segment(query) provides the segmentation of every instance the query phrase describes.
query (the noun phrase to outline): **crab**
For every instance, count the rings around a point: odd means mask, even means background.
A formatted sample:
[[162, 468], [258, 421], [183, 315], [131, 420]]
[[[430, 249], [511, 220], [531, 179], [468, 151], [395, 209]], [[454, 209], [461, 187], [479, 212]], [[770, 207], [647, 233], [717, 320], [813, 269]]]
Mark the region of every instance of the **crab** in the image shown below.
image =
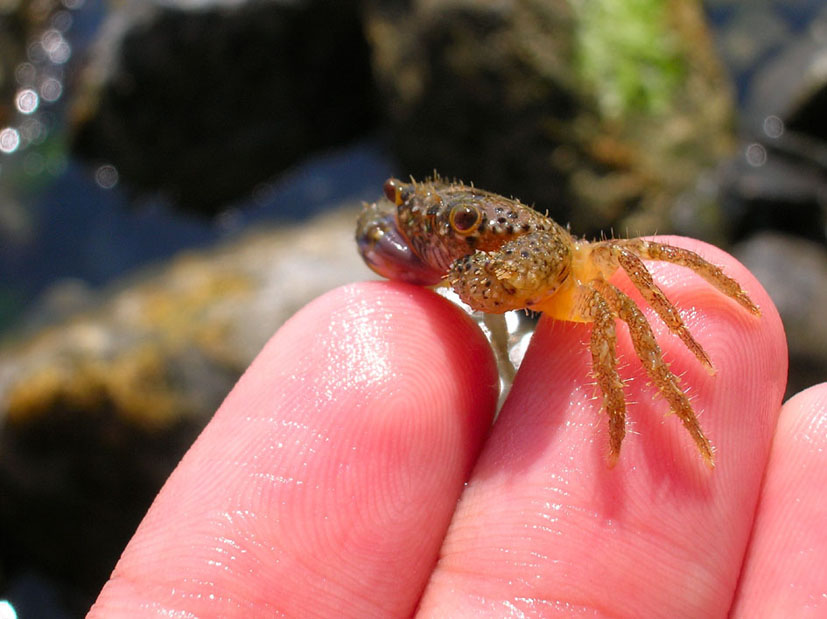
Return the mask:
[[367, 265], [382, 277], [427, 286], [449, 284], [464, 303], [475, 310], [495, 314], [518, 309], [538, 311], [559, 320], [592, 323], [590, 346], [592, 368], [609, 420], [609, 467], [616, 464], [626, 431], [626, 402], [617, 366], [615, 318], [626, 323], [636, 355], [655, 386], [688, 431], [705, 463], [714, 467], [714, 452], [679, 381], [666, 363], [648, 320], [634, 301], [608, 280], [620, 268], [668, 328], [677, 335], [710, 374], [715, 374], [710, 358], [688, 330], [677, 310], [656, 283], [642, 260], [663, 261], [689, 268], [756, 317], [761, 311], [734, 279], [693, 251], [640, 238], [590, 241], [574, 237], [567, 229], [523, 203], [458, 182], [448, 182], [436, 176], [423, 182], [388, 179], [383, 188], [387, 200], [365, 206], [357, 224], [356, 237], [360, 252]]

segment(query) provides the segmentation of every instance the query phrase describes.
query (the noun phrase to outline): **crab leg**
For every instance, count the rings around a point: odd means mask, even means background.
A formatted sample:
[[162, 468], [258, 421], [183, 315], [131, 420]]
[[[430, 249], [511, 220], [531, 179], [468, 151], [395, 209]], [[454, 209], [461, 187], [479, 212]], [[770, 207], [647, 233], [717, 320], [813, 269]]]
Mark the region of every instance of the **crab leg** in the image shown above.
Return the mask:
[[618, 459], [622, 442], [625, 436], [626, 407], [623, 386], [616, 367], [616, 336], [614, 315], [606, 301], [597, 290], [583, 286], [579, 290], [584, 303], [583, 314], [593, 321], [590, 345], [593, 373], [603, 395], [603, 402], [609, 417], [609, 435], [610, 449], [608, 459], [608, 467], [613, 467]]
[[760, 316], [761, 312], [759, 308], [735, 280], [726, 275], [719, 267], [707, 261], [695, 252], [682, 248], [641, 239], [629, 239], [614, 241], [619, 245], [632, 251], [641, 258], [672, 263], [691, 269], [722, 293], [732, 298], [754, 315]]
[[672, 332], [676, 334], [705, 367], [710, 374], [715, 373], [711, 360], [701, 346], [694, 338], [689, 330], [685, 325], [676, 307], [672, 304], [654, 281], [650, 273], [642, 261], [632, 250], [621, 247], [605, 245], [595, 248], [596, 258], [601, 258], [611, 264], [620, 266], [627, 274], [634, 285], [648, 303]]
[[652, 330], [644, 315], [631, 298], [612, 285], [599, 278], [591, 283], [592, 287], [605, 299], [608, 305], [617, 316], [627, 324], [634, 348], [646, 371], [663, 397], [667, 400], [672, 410], [679, 418], [693, 439], [703, 458], [710, 467], [714, 467], [713, 450], [702, 430], [686, 395], [678, 385], [679, 379], [673, 374], [664, 360]]

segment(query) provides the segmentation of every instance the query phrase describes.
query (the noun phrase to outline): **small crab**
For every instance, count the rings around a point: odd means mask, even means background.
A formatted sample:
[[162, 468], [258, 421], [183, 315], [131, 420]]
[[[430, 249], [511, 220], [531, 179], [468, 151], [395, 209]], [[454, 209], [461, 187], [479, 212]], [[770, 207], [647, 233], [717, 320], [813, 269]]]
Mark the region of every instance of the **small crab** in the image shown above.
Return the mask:
[[422, 285], [435, 285], [446, 281], [466, 304], [478, 311], [497, 314], [520, 308], [541, 312], [561, 320], [593, 323], [590, 344], [593, 370], [609, 417], [610, 467], [616, 463], [625, 433], [626, 404], [616, 359], [615, 318], [626, 322], [636, 354], [657, 388], [688, 431], [706, 463], [714, 467], [713, 450], [677, 377], [669, 370], [647, 319], [633, 300], [608, 281], [620, 267], [670, 330], [677, 335], [710, 373], [715, 373], [710, 359], [686, 327], [677, 310], [654, 281], [642, 260], [664, 261], [687, 267], [756, 316], [761, 312], [736, 281], [692, 251], [641, 239], [616, 239], [591, 242], [576, 238], [548, 217], [517, 201], [458, 182], [448, 182], [436, 177], [425, 182], [405, 183], [391, 177], [383, 186], [388, 203], [367, 204], [359, 219], [356, 236], [362, 258], [373, 270], [384, 277]]

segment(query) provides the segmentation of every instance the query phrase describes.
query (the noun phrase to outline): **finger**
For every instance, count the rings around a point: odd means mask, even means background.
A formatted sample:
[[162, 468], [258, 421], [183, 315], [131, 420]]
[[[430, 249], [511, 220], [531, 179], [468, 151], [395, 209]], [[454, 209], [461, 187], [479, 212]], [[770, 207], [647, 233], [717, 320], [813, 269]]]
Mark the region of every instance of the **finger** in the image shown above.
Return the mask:
[[790, 399], [782, 409], [756, 517], [754, 529], [732, 613], [733, 617], [775, 616], [779, 617], [826, 616], [827, 611], [827, 504], [823, 499], [827, 482], [827, 382], [803, 392]]
[[430, 573], [454, 507], [489, 425], [497, 396], [496, 368], [488, 346], [477, 326], [455, 307], [428, 290], [404, 284], [376, 283], [343, 287], [311, 303], [284, 325], [261, 352], [165, 485], [126, 550], [90, 616], [114, 616], [137, 609], [167, 616], [384, 616], [411, 613]]
[[709, 439], [717, 446], [717, 467], [711, 471], [703, 463], [690, 437], [654, 391], [633, 351], [626, 328], [618, 324], [619, 367], [628, 401], [629, 429], [616, 467], [607, 468], [608, 426], [590, 370], [589, 325], [542, 320], [507, 401], [462, 498], [422, 605], [423, 615], [550, 613], [595, 612], [615, 616], [722, 616], [727, 611], [735, 587], [786, 378], [786, 349], [779, 316], [756, 280], [732, 258], [710, 246], [678, 237], [667, 241], [698, 251], [739, 281], [764, 311], [759, 319], [714, 290], [699, 277], [679, 266], [650, 263], [655, 279], [681, 311], [685, 322], [718, 369], [714, 378], [648, 308], [623, 273], [611, 280], [643, 307], [674, 373], [680, 376]]

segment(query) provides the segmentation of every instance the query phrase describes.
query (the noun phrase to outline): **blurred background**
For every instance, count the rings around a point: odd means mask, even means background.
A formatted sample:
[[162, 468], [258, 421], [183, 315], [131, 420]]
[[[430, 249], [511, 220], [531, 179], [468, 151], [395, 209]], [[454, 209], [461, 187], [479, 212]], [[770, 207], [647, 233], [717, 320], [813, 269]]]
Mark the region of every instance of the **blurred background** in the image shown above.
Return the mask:
[[790, 394], [827, 378], [827, 50], [827, 9], [822, 0], [473, 0], [0, 0], [0, 617], [72, 617], [84, 614], [161, 484], [257, 351], [284, 320], [312, 298], [340, 284], [372, 277], [356, 253], [352, 235], [360, 202], [376, 200], [388, 175], [424, 177], [434, 170], [535, 205], [583, 236], [673, 233], [701, 238], [735, 253], [760, 279], [781, 311], [790, 343]]

